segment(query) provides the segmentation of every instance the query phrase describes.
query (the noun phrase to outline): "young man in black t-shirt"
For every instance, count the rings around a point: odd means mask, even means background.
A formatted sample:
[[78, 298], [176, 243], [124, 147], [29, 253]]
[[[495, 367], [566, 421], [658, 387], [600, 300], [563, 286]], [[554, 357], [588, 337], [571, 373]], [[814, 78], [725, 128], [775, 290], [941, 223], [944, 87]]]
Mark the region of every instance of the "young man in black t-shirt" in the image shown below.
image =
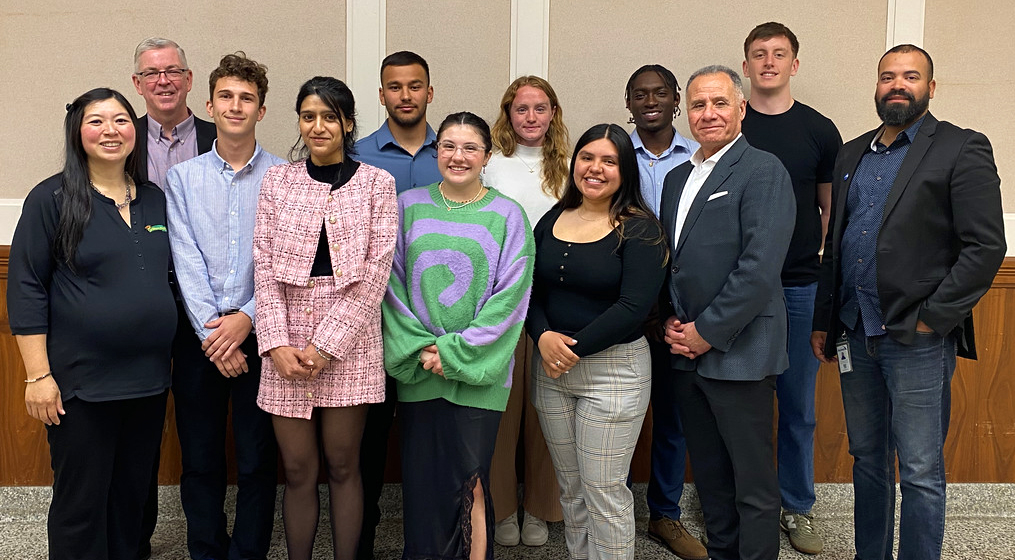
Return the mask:
[[797, 205], [796, 225], [782, 273], [782, 280], [789, 318], [788, 350], [790, 367], [776, 379], [779, 411], [778, 442], [778, 470], [782, 506], [781, 525], [794, 548], [805, 553], [816, 554], [823, 549], [822, 538], [813, 525], [810, 512], [815, 500], [813, 456], [815, 419], [815, 387], [818, 362], [811, 351], [809, 342], [819, 264], [819, 253], [827, 227], [831, 201], [831, 183], [835, 158], [843, 140], [832, 121], [792, 97], [789, 80], [799, 69], [797, 37], [780, 23], [770, 22], [758, 26], [749, 34], [744, 44], [745, 58], [743, 70], [751, 85], [751, 93], [741, 131], [751, 145], [776, 155], [791, 175]]

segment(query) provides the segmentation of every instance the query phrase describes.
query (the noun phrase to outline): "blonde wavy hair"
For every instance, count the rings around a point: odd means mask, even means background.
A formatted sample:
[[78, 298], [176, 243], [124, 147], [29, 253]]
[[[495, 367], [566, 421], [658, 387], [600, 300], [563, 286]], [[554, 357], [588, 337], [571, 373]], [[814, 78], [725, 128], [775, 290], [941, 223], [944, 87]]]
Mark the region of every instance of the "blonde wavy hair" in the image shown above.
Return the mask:
[[497, 119], [491, 131], [493, 146], [506, 157], [511, 157], [515, 152], [518, 142], [518, 138], [512, 126], [510, 118], [510, 108], [520, 88], [527, 85], [536, 88], [546, 93], [554, 112], [542, 145], [541, 186], [544, 193], [558, 200], [561, 196], [567, 179], [568, 167], [569, 133], [563, 121], [562, 111], [556, 93], [546, 80], [536, 76], [529, 75], [517, 78], [509, 85], [502, 98]]

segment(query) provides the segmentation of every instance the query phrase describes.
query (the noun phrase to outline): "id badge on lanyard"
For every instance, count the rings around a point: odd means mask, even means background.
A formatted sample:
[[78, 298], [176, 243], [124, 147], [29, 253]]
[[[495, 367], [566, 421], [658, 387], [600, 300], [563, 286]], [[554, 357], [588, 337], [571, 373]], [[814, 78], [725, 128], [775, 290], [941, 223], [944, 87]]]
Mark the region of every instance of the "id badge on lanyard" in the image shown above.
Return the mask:
[[838, 366], [840, 374], [849, 373], [853, 371], [851, 360], [851, 356], [849, 342], [845, 333], [844, 332], [836, 345], [836, 350]]

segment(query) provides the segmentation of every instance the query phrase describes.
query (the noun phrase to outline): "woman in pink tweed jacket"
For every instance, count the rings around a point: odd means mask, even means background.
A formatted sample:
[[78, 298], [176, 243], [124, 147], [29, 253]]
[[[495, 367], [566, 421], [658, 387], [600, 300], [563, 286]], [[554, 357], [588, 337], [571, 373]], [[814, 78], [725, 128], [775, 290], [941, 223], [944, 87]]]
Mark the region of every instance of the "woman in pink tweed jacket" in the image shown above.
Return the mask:
[[335, 558], [354, 558], [360, 532], [362, 499], [359, 469], [359, 450], [368, 404], [385, 400], [380, 306], [390, 274], [398, 220], [394, 179], [386, 172], [351, 159], [355, 130], [353, 96], [344, 83], [334, 78], [316, 77], [303, 84], [296, 101], [301, 137], [289, 157], [307, 158], [269, 168], [262, 182], [254, 236], [256, 327], [260, 354], [265, 358], [257, 404], [271, 414], [286, 475], [283, 514], [289, 559], [310, 559], [318, 520], [317, 479], [321, 449], [327, 462]]

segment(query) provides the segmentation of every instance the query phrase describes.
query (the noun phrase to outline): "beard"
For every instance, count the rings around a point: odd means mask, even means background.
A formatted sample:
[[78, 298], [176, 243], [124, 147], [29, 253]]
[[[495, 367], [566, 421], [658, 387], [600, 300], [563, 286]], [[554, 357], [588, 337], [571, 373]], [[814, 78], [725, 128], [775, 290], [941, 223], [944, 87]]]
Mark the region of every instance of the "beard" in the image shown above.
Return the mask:
[[[903, 90], [891, 90], [875, 102], [876, 110], [878, 115], [886, 126], [900, 126], [909, 124], [925, 112], [929, 106], [930, 95], [928, 91], [919, 101], [910, 92]], [[909, 103], [902, 104], [886, 102], [889, 97], [898, 95], [905, 96]]]
[[418, 124], [425, 119], [425, 111], [418, 111], [418, 112], [410, 115], [406, 115], [395, 112], [389, 112], [389, 117], [395, 121], [400, 126], [406, 128], [412, 127]]

